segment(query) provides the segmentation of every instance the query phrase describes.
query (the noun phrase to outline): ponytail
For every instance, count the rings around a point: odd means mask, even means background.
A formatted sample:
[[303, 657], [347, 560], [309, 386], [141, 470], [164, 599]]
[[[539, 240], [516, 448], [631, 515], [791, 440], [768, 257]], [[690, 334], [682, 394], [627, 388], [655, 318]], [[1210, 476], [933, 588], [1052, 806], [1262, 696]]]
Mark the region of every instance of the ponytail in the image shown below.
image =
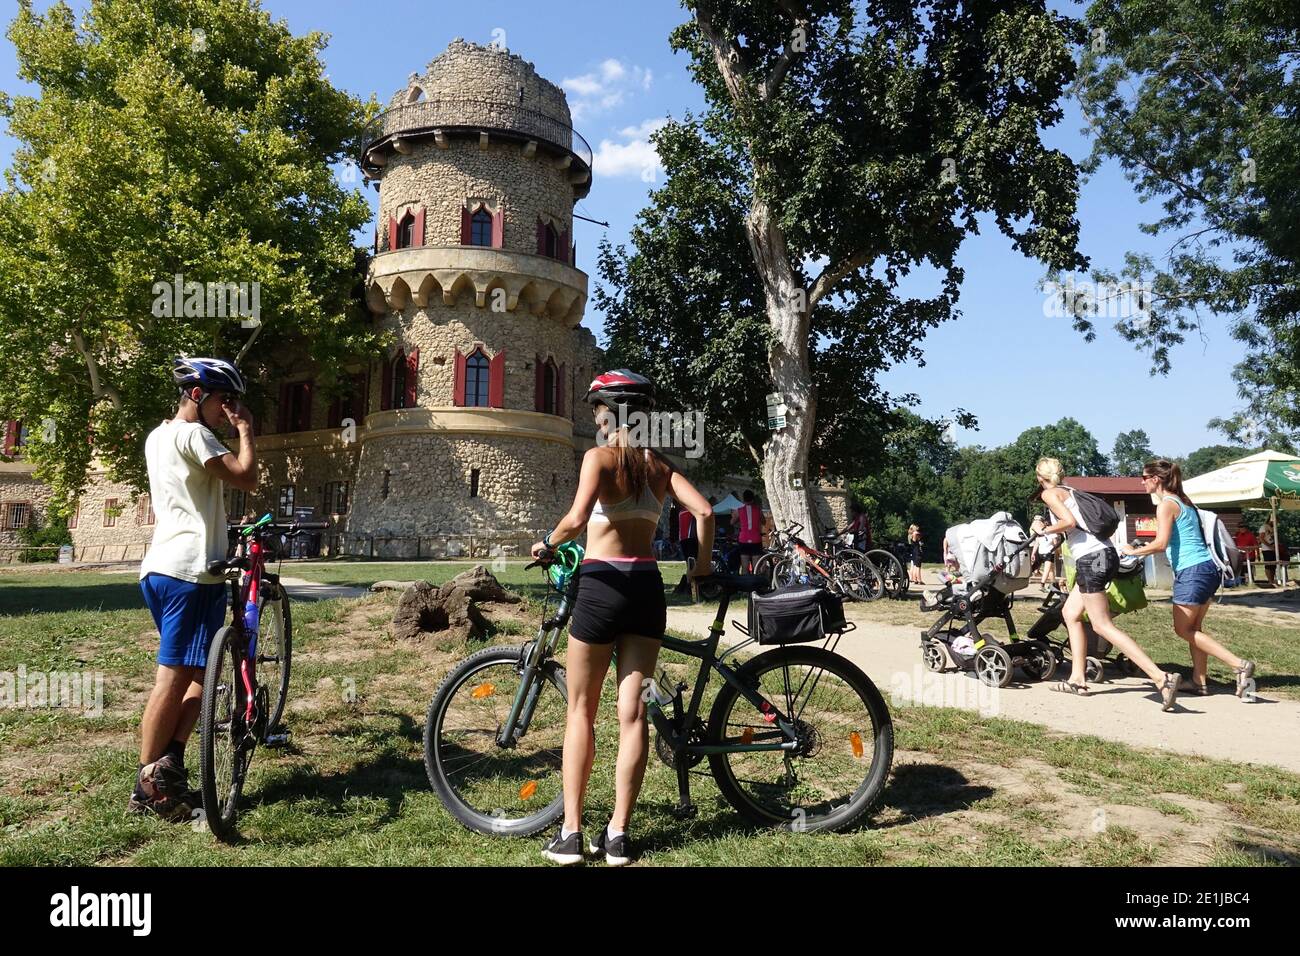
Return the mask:
[[1195, 507], [1184, 491], [1180, 466], [1176, 462], [1172, 462], [1166, 459], [1155, 459], [1145, 463], [1143, 470], [1144, 476], [1159, 478], [1166, 493], [1174, 495], [1187, 505]]

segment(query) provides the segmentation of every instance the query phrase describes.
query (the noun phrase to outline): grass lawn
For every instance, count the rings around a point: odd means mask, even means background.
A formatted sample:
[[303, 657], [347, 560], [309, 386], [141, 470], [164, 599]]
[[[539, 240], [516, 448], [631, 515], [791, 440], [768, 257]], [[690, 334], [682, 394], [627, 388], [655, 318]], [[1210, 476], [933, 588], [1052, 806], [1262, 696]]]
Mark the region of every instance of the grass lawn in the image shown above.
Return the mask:
[[[259, 752], [251, 769], [239, 846], [221, 846], [205, 831], [124, 815], [135, 764], [137, 724], [152, 678], [156, 636], [132, 574], [25, 572], [0, 574], [0, 672], [92, 669], [105, 674], [104, 713], [92, 718], [57, 710], [0, 710], [0, 864], [312, 865], [317, 864], [537, 864], [540, 840], [505, 840], [466, 832], [440, 807], [424, 775], [421, 740], [425, 707], [443, 672], [473, 648], [394, 642], [387, 629], [397, 598], [389, 594], [294, 605], [294, 672], [286, 722], [293, 734], [288, 748]], [[893, 777], [869, 826], [844, 834], [793, 834], [749, 829], [724, 802], [707, 775], [692, 778], [699, 817], [683, 823], [667, 812], [676, 797], [674, 774], [652, 756], [635, 824], [649, 865], [971, 864], [1102, 865], [1295, 863], [1300, 860], [1300, 777], [1277, 770], [1146, 751], [954, 710], [905, 707], [894, 712], [898, 749]], [[367, 583], [379, 578], [443, 580], [464, 564], [285, 565], [286, 574], [337, 583]], [[602, 825], [611, 807], [616, 731], [608, 698], [597, 728], [598, 752], [588, 811], [588, 827]], [[536, 601], [538, 573], [512, 561], [498, 576]], [[1278, 674], [1288, 656], [1250, 628], [1238, 635], [1234, 625], [1230, 647], [1257, 641]], [[529, 628], [515, 619], [497, 626], [499, 641]], [[1152, 636], [1168, 610], [1152, 608]], [[541, 608], [525, 605], [524, 621], [535, 621]], [[909, 610], [880, 604], [883, 615]]]

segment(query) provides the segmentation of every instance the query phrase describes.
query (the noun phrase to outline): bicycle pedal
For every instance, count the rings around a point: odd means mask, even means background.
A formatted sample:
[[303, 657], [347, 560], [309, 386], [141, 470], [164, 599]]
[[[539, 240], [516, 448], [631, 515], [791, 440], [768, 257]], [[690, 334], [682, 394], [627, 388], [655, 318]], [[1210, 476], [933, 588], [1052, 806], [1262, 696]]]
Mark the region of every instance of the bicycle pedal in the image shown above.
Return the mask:
[[670, 812], [673, 817], [680, 820], [693, 819], [698, 815], [698, 808], [695, 804], [684, 806], [677, 805], [670, 808]]

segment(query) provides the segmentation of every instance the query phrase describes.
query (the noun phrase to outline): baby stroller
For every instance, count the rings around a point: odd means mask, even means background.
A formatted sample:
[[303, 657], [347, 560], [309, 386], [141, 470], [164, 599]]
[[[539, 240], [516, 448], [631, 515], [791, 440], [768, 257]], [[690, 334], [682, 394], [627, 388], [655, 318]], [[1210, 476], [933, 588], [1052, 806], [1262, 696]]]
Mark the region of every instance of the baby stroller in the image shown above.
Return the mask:
[[[1066, 566], [1067, 589], [1063, 590], [1052, 585], [1039, 608], [1040, 616], [1027, 633], [1030, 639], [1045, 639], [1052, 645], [1058, 663], [1065, 663], [1069, 647], [1068, 635], [1062, 628], [1058, 639], [1050, 638], [1063, 624], [1062, 607], [1073, 585], [1074, 573], [1073, 561]], [[1140, 558], [1126, 555], [1120, 557], [1119, 570], [1115, 579], [1106, 589], [1112, 617], [1143, 609], [1148, 603], [1145, 593], [1142, 562]], [[1129, 677], [1140, 673], [1134, 663], [1121, 653], [1111, 657], [1113, 646], [1093, 629], [1085, 616], [1083, 624], [1087, 638], [1088, 654], [1085, 669], [1087, 682], [1103, 682], [1106, 678], [1105, 665], [1112, 665]]]
[[[1057, 656], [1046, 638], [1019, 640], [1011, 611], [1014, 593], [1029, 584], [1030, 558], [1026, 552], [1032, 540], [1008, 512], [1000, 512], [989, 518], [956, 526], [947, 530], [948, 543], [958, 560], [962, 583], [950, 583], [921, 602], [922, 611], [941, 611], [940, 618], [921, 634], [922, 657], [929, 671], [946, 671], [949, 660], [960, 670], [973, 670], [980, 681], [989, 686], [1008, 686], [1018, 665], [1031, 680], [1049, 680], [1057, 667]], [[979, 623], [994, 617], [1003, 619], [1010, 639], [1005, 644], [979, 629]]]

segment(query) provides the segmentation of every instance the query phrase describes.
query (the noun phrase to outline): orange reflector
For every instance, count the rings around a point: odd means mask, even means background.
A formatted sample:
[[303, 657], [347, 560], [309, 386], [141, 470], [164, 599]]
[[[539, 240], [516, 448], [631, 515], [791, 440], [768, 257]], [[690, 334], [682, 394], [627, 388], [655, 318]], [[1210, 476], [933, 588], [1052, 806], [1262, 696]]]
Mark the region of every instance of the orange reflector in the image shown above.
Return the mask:
[[495, 690], [495, 686], [489, 682], [478, 686], [471, 693], [472, 699], [482, 699], [491, 695]]
[[850, 744], [855, 758], [862, 758], [864, 751], [861, 735], [855, 731], [850, 733]]
[[520, 788], [519, 795], [521, 800], [527, 800], [533, 796], [537, 791], [538, 785], [536, 781], [529, 781]]
[[743, 731], [740, 739], [743, 744], [748, 744], [752, 743], [754, 732], [752, 727], [746, 727]]

